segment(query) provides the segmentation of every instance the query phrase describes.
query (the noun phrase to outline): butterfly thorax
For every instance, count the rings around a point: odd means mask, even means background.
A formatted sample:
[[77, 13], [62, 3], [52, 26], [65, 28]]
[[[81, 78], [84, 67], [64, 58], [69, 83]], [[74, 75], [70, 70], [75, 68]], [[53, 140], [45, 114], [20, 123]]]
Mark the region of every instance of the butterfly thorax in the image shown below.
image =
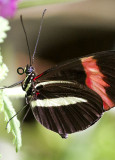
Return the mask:
[[26, 90], [26, 92], [28, 96], [31, 95], [32, 95], [32, 90], [34, 87], [34, 83], [36, 83], [32, 80], [35, 78], [35, 74], [34, 69], [32, 66], [27, 65], [24, 71], [25, 75], [26, 73], [26, 78], [24, 80], [22, 84], [22, 88], [25, 92]]
[[22, 84], [22, 89], [27, 92], [29, 92], [27, 91], [31, 88], [29, 87], [32, 87], [33, 81], [34, 76], [35, 78], [35, 73], [33, 72], [29, 73], [31, 74], [27, 74], [25, 79]]

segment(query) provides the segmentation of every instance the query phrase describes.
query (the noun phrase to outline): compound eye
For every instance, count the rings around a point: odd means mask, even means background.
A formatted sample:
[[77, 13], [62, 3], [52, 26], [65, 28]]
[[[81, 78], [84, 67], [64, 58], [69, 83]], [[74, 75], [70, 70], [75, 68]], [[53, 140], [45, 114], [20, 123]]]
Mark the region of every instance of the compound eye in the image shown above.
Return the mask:
[[20, 75], [24, 74], [24, 69], [21, 67], [20, 66], [17, 70], [17, 73]]

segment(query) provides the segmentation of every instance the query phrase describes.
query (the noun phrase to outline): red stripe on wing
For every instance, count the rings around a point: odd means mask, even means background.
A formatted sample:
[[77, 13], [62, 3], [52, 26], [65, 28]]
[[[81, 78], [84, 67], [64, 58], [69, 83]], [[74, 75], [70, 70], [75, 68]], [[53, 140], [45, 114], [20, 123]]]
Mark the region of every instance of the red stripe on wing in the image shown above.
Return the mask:
[[43, 73], [39, 74], [41, 75], [36, 76], [33, 80], [34, 81], [43, 75]]
[[106, 88], [109, 87], [110, 87], [110, 85], [106, 83], [103, 79], [105, 76], [101, 73], [99, 68], [96, 63], [96, 59], [93, 59], [93, 56], [89, 56], [91, 57], [81, 58], [81, 60], [82, 64], [86, 73], [86, 85], [97, 93], [102, 98], [103, 102], [103, 104], [104, 110], [108, 110], [113, 107], [114, 107], [114, 103], [112, 101], [108, 96], [106, 92]]

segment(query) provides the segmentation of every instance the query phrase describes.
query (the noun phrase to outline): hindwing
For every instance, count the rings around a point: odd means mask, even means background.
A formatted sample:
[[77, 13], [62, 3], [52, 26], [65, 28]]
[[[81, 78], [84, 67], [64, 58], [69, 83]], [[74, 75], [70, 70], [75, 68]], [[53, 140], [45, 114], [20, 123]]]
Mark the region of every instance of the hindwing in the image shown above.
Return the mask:
[[38, 121], [47, 128], [60, 134], [61, 135], [66, 135], [67, 133], [71, 133], [86, 129], [87, 128], [96, 122], [101, 116], [103, 112], [102, 101], [100, 97], [92, 90], [83, 85], [81, 85], [78, 83], [69, 82], [61, 81], [47, 81], [47, 84], [45, 81], [43, 84], [43, 82], [36, 86], [36, 90], [38, 88], [43, 88], [39, 90], [40, 94], [36, 98], [31, 101], [31, 105], [33, 113], [37, 121]]

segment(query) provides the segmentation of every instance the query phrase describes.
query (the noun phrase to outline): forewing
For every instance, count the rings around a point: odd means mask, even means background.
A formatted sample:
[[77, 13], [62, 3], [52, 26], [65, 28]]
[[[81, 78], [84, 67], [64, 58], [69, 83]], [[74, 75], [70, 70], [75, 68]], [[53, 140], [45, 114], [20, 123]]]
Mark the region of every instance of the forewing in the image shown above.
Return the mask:
[[81, 84], [85, 84], [86, 74], [84, 70], [84, 68], [82, 64], [80, 59], [75, 59], [68, 61], [62, 64], [56, 66], [48, 70], [47, 70], [41, 74], [35, 77], [36, 81], [38, 77], [38, 81], [42, 82], [40, 81], [55, 80], [59, 80], [74, 81], [79, 82]]
[[68, 81], [77, 82], [86, 86], [94, 91], [102, 98], [103, 102], [103, 106], [105, 111], [106, 111], [115, 106], [115, 51], [105, 51], [93, 54], [92, 54], [82, 58], [72, 60], [65, 63], [57, 66], [46, 71], [41, 75], [43, 76], [37, 76], [35, 79], [41, 82], [43, 81], [50, 80], [58, 80], [62, 81], [66, 80]]
[[115, 106], [115, 51], [108, 51], [104, 52], [98, 53], [92, 56], [84, 57], [86, 58], [81, 58], [81, 61], [85, 71], [86, 75], [86, 82], [85, 80], [86, 85], [97, 93], [102, 98], [103, 102], [103, 106], [105, 111], [106, 111]]
[[47, 83], [45, 82], [39, 83], [36, 87], [39, 91], [39, 93], [36, 98], [35, 98], [31, 101], [31, 105], [33, 113], [37, 121], [38, 121], [44, 126], [49, 129], [58, 133], [64, 137], [67, 133], [71, 133], [86, 129], [87, 128], [93, 124], [98, 120], [99, 120], [103, 112], [103, 108], [102, 99], [92, 90], [85, 86], [78, 83], [74, 83], [67, 81], [66, 82], [58, 81], [54, 83], [54, 81], [47, 81]]

